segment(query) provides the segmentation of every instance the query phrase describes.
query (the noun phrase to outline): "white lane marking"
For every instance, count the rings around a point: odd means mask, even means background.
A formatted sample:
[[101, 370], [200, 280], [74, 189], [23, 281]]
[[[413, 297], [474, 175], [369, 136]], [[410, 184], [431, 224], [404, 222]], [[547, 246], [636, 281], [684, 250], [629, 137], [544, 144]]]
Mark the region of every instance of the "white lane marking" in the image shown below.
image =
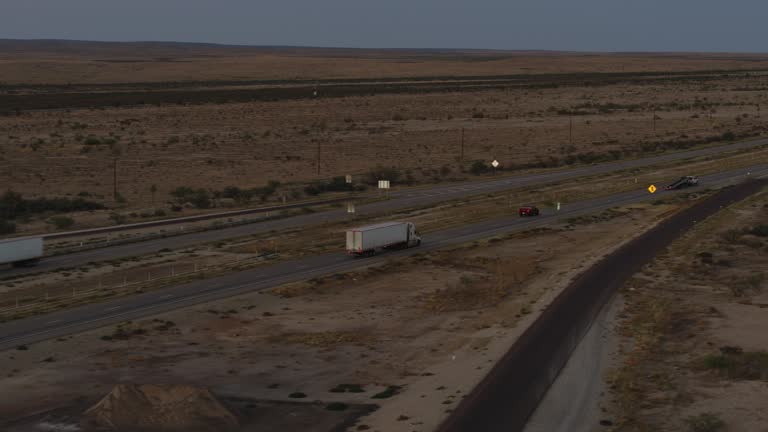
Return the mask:
[[171, 294], [167, 294], [162, 296], [161, 295], [160, 299], [164, 299], [173, 297], [173, 295]]
[[118, 309], [122, 307], [123, 306], [117, 306], [113, 307], [105, 309], [105, 311], [109, 311]]
[[54, 324], [62, 321], [60, 320], [53, 320], [55, 321], [50, 321], [46, 324]]

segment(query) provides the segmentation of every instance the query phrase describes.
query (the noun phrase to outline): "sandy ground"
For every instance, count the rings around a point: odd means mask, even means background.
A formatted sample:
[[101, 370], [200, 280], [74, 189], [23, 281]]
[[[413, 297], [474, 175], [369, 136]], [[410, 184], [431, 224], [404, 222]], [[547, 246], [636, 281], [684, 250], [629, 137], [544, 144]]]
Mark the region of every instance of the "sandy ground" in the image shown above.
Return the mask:
[[[692, 430], [765, 431], [768, 419], [765, 412], [768, 395], [766, 362], [759, 357], [768, 350], [768, 340], [764, 330], [767, 319], [764, 308], [768, 301], [765, 278], [768, 267], [768, 246], [764, 237], [744, 232], [768, 220], [768, 196], [764, 193], [706, 221], [675, 244], [628, 284], [624, 292], [627, 300], [621, 325], [625, 340], [621, 363], [614, 364], [610, 380], [614, 405], [612, 414], [621, 420], [615, 430], [637, 431], [652, 430], [667, 431]], [[749, 356], [759, 359], [749, 363]]]
[[670, 71], [765, 68], [768, 64], [768, 57], [761, 55], [672, 53], [666, 54], [614, 54], [481, 51], [427, 51], [316, 49], [298, 48], [281, 50], [239, 47], [174, 46], [167, 44], [113, 44], [51, 43], [31, 42], [23, 45], [8, 43], [0, 45], [0, 81], [10, 84], [22, 83], [41, 84], [140, 82], [207, 80], [310, 79], [335, 78], [362, 78], [467, 75], [474, 76], [512, 74], [583, 72]]
[[[374, 430], [432, 430], [461, 397], [465, 395], [572, 276], [670, 210], [668, 206], [641, 205], [625, 215], [567, 228], [512, 235], [506, 238], [424, 256], [410, 262], [392, 262], [360, 272], [304, 282], [163, 315], [159, 317], [121, 325], [123, 330], [108, 328], [1, 354], [0, 369], [8, 372], [0, 380], [0, 388], [19, 397], [0, 402], [0, 417], [28, 414], [72, 400], [97, 400], [118, 383], [155, 383], [207, 385], [217, 396], [291, 402], [290, 393], [305, 392], [307, 401], [337, 401], [353, 404], [381, 403], [379, 410], [357, 422]], [[365, 391], [361, 393], [336, 393], [328, 391], [340, 384], [359, 384]], [[397, 395], [387, 399], [372, 399], [372, 395], [390, 386], [400, 386]]]
[[[585, 153], [634, 152], [653, 147], [651, 143], [707, 140], [730, 131], [739, 135], [759, 135], [766, 131], [758, 104], [765, 104], [766, 76], [746, 78], [724, 78], [703, 84], [691, 81], [645, 84], [618, 84], [601, 87], [563, 86], [559, 88], [407, 95], [385, 95], [290, 101], [35, 112], [0, 118], [0, 183], [27, 196], [80, 196], [107, 204], [136, 222], [152, 207], [168, 208], [169, 192], [180, 186], [220, 190], [227, 186], [260, 187], [272, 179], [283, 184], [268, 202], [303, 199], [305, 183], [351, 173], [357, 182], [378, 165], [398, 167], [402, 175], [395, 186], [407, 180], [434, 182], [469, 177], [466, 172], [474, 159], [487, 162], [496, 159], [506, 168], [534, 163], [550, 163]], [[75, 215], [75, 228], [109, 223], [110, 211]], [[115, 157], [117, 161], [118, 190], [127, 203], [116, 205], [112, 198]], [[584, 114], [573, 116], [573, 138], [570, 134], [569, 110]], [[464, 133], [464, 161], [460, 161], [463, 129]], [[653, 130], [653, 109], [658, 117]], [[47, 224], [38, 221], [36, 229]]]

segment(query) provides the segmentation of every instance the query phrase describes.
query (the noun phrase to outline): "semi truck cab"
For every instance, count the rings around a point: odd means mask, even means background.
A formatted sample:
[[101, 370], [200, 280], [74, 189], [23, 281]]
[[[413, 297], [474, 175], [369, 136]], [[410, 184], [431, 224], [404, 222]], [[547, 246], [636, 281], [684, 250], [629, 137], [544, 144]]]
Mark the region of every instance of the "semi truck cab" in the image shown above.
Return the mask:
[[407, 238], [408, 247], [413, 247], [421, 245], [421, 238], [417, 233], [415, 225], [412, 223], [408, 223], [408, 240]]

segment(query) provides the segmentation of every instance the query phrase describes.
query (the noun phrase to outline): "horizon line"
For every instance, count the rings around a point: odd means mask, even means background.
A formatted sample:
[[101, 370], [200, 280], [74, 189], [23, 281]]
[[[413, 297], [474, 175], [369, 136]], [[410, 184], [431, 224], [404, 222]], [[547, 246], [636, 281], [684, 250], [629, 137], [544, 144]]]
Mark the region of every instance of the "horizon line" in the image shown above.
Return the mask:
[[405, 51], [480, 52], [525, 53], [578, 54], [720, 54], [743, 55], [763, 55], [768, 54], [766, 51], [717, 51], [695, 50], [662, 50], [658, 51], [650, 50], [628, 50], [624, 51], [604, 50], [580, 50], [529, 48], [468, 48], [446, 47], [365, 47], [312, 45], [248, 44], [193, 41], [167, 40], [102, 40], [80, 39], [42, 38], [14, 38], [0, 37], [0, 42], [40, 42], [73, 43], [112, 44], [118, 45], [139, 44], [150, 44], [195, 45], [214, 48], [284, 49], [344, 50], [357, 51]]

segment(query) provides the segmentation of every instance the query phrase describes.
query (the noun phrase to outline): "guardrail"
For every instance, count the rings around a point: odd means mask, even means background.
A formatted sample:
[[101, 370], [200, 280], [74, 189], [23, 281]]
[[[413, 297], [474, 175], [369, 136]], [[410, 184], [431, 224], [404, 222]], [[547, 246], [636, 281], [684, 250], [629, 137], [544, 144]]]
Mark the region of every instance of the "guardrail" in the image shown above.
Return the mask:
[[62, 247], [46, 250], [45, 257], [54, 256], [126, 244], [141, 242], [150, 240], [170, 237], [187, 234], [228, 228], [264, 222], [276, 219], [281, 216], [271, 216], [270, 211], [264, 217], [234, 221], [214, 221], [211, 225], [189, 228], [180, 227], [178, 230], [158, 232], [152, 232], [140, 235], [120, 238], [107, 239], [88, 243], [82, 242], [79, 246]]
[[84, 235], [105, 233], [139, 229], [190, 222], [195, 222], [244, 215], [307, 207], [322, 205], [333, 204], [359, 198], [360, 197], [343, 197], [319, 201], [307, 201], [291, 204], [287, 204], [275, 206], [254, 208], [207, 214], [168, 219], [105, 227], [74, 231], [56, 233], [44, 234], [40, 236], [47, 240], [82, 236]]
[[[98, 234], [147, 228], [166, 225], [173, 225], [188, 222], [194, 222], [260, 213], [268, 213], [276, 211], [315, 206], [333, 204], [361, 198], [360, 196], [335, 198], [319, 201], [303, 201], [298, 203], [281, 205], [268, 207], [261, 207], [223, 212], [159, 220], [139, 223], [96, 228], [91, 228], [83, 230], [44, 234], [25, 237], [41, 237], [46, 240], [51, 240], [64, 238], [77, 237], [92, 234]], [[13, 238], [25, 238], [23, 237], [10, 237]]]

